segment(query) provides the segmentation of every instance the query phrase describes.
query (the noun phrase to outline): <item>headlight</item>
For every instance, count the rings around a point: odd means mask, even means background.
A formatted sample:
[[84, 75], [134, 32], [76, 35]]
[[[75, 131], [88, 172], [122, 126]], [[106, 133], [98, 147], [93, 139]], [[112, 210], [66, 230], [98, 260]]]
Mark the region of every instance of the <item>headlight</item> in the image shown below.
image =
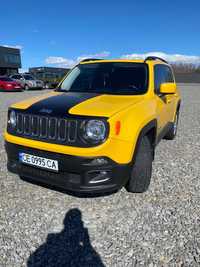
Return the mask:
[[88, 120], [90, 121], [85, 121], [83, 122], [81, 127], [82, 129], [82, 136], [84, 139], [85, 140], [93, 143], [97, 143], [102, 141], [105, 139], [106, 135], [106, 126], [104, 122], [100, 120]]
[[16, 114], [14, 110], [12, 110], [9, 115], [8, 124], [13, 128], [17, 127], [16, 126], [17, 121]]

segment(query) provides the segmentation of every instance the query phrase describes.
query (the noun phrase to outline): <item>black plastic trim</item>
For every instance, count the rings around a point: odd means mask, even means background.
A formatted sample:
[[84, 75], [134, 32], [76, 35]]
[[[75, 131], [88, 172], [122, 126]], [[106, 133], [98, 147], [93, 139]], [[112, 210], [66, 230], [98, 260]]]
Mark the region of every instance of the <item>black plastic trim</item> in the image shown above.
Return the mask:
[[145, 58], [144, 62], [148, 61], [149, 60], [159, 60], [167, 64], [168, 64], [168, 62], [162, 58], [155, 56], [147, 56], [149, 57]]
[[[19, 175], [20, 176], [28, 178], [34, 183], [41, 183], [48, 186], [54, 186], [59, 189], [63, 189], [68, 190], [74, 192], [98, 193], [110, 192], [116, 190], [118, 190], [126, 184], [129, 178], [130, 170], [130, 164], [119, 164], [115, 162], [109, 158], [104, 157], [107, 161], [107, 163], [100, 165], [91, 165], [85, 164], [97, 158], [95, 157], [82, 157], [62, 154], [35, 149], [21, 146], [6, 142], [5, 146], [7, 154], [8, 162], [7, 164], [8, 170]], [[23, 164], [19, 162], [19, 152], [22, 152], [34, 155], [51, 159], [58, 160], [59, 164], [59, 172], [57, 173]], [[91, 172], [97, 172], [100, 171], [108, 171], [110, 179], [104, 182], [100, 182], [95, 184], [90, 183], [90, 176]]]
[[144, 126], [142, 130], [141, 130], [139, 135], [137, 141], [133, 156], [132, 161], [133, 162], [134, 162], [136, 154], [137, 154], [140, 142], [141, 142], [142, 137], [144, 137], [150, 130], [154, 129], [155, 131], [155, 135], [152, 145], [153, 152], [154, 154], [154, 150], [157, 143], [156, 144], [157, 128], [157, 121], [158, 120], [154, 119]]
[[84, 62], [95, 61], [102, 60], [104, 59], [94, 58], [86, 58], [80, 61], [81, 63]]
[[160, 144], [159, 143], [165, 136], [169, 131], [173, 125], [173, 123], [172, 122], [168, 122], [164, 127], [159, 134], [156, 139], [156, 145]]

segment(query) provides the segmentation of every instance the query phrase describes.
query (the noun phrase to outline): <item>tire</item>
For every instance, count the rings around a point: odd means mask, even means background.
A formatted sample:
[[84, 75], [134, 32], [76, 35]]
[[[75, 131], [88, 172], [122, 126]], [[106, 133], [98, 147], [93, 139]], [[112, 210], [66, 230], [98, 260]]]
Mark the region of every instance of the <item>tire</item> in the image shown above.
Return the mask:
[[24, 88], [25, 91], [29, 90], [29, 86], [27, 85], [25, 85]]
[[166, 135], [165, 134], [164, 139], [171, 140], [172, 140], [176, 137], [178, 125], [179, 117], [179, 113], [177, 110], [175, 117], [174, 122], [171, 123], [171, 125], [170, 129]]
[[147, 136], [143, 136], [140, 142], [135, 159], [135, 160], [132, 166], [129, 180], [126, 186], [126, 190], [129, 192], [136, 193], [142, 193], [148, 190], [148, 186], [149, 188], [152, 172], [153, 153], [152, 149], [153, 149], [149, 139]]

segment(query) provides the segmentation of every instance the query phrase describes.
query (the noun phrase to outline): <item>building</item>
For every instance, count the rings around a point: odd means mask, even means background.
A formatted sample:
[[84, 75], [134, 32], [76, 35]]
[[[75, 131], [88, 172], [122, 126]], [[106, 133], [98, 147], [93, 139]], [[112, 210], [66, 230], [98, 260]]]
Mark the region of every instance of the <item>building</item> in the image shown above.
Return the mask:
[[36, 67], [32, 68], [29, 68], [29, 73], [32, 74], [35, 78], [43, 81], [47, 87], [56, 87], [57, 85], [63, 77], [67, 74], [70, 69], [65, 68], [47, 67]]
[[0, 47], [0, 75], [9, 75], [14, 73], [18, 73], [18, 69], [21, 68], [21, 60], [20, 49], [1, 46]]
[[65, 68], [47, 67], [35, 67], [33, 68], [29, 68], [29, 73], [33, 75], [38, 79], [42, 79], [40, 80], [47, 79], [45, 80], [52, 79], [62, 79], [67, 73], [70, 69]]

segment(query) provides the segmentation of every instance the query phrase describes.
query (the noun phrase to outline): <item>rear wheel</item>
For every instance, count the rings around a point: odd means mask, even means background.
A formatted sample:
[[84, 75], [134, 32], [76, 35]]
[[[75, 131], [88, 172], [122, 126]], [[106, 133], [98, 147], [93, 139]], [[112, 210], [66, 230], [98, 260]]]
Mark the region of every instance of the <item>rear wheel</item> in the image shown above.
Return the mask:
[[152, 146], [148, 137], [144, 136], [141, 140], [139, 144], [138, 150], [132, 167], [129, 180], [126, 186], [127, 191], [135, 193], [141, 193], [145, 192], [148, 188], [150, 184], [151, 177], [152, 171], [152, 167], [153, 155]]
[[177, 110], [175, 117], [174, 122], [171, 123], [171, 125], [170, 129], [166, 135], [165, 135], [164, 139], [171, 140], [172, 140], [176, 137], [178, 125], [179, 116], [179, 112]]
[[24, 87], [25, 90], [29, 90], [29, 86], [26, 84]]

